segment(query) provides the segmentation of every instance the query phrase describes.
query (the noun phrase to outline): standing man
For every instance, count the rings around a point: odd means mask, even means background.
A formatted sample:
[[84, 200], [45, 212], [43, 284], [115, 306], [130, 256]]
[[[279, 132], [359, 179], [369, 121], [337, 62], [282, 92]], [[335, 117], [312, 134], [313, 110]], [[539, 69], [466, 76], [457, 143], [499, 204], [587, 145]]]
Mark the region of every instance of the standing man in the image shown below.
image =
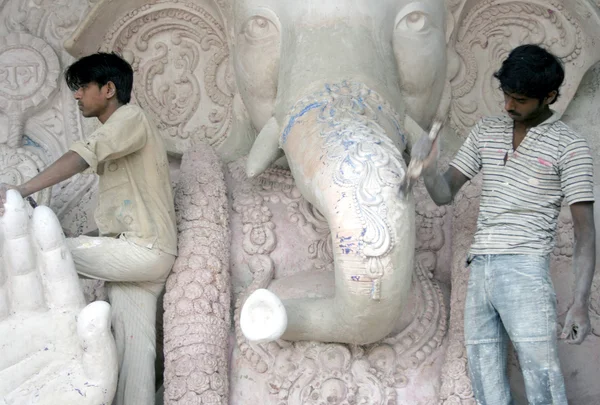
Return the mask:
[[154, 364], [155, 358], [155, 319], [157, 298], [162, 290], [177, 253], [176, 226], [167, 155], [162, 139], [157, 129], [138, 106], [129, 105], [133, 81], [133, 71], [128, 63], [115, 54], [98, 53], [80, 59], [67, 69], [65, 76], [84, 117], [96, 117], [103, 125], [84, 141], [75, 142], [63, 156], [34, 178], [19, 186], [0, 185], [0, 216], [6, 199], [6, 189], [14, 188], [24, 197], [56, 184], [87, 169], [99, 175], [99, 197], [95, 215], [100, 237], [81, 236], [67, 240], [77, 270], [82, 276], [106, 281], [110, 301], [112, 305], [112, 323], [120, 361], [118, 386], [114, 405], [154, 405], [155, 386]]
[[507, 116], [483, 118], [476, 124], [446, 172], [438, 175], [437, 166], [438, 147], [424, 137], [413, 147], [413, 158], [424, 160], [423, 176], [427, 190], [437, 205], [449, 204], [462, 186], [479, 172], [484, 173], [477, 228], [467, 261], [470, 266], [464, 325], [468, 362], [476, 402], [481, 405], [507, 405], [512, 403], [507, 372], [507, 344], [510, 337], [517, 352], [524, 377], [528, 402], [533, 405], [567, 405], [567, 399], [557, 351], [556, 323], [556, 298], [549, 272], [549, 257], [553, 247], [557, 221], [563, 197], [569, 205], [574, 224], [575, 244], [573, 258], [576, 286], [561, 338], [579, 345], [590, 331], [588, 304], [595, 265], [595, 232], [593, 210], [593, 167], [591, 154], [586, 141], [567, 126], [549, 106], [557, 100], [564, 77], [564, 70], [555, 56], [535, 45], [524, 45], [513, 50], [495, 75], [504, 94]]

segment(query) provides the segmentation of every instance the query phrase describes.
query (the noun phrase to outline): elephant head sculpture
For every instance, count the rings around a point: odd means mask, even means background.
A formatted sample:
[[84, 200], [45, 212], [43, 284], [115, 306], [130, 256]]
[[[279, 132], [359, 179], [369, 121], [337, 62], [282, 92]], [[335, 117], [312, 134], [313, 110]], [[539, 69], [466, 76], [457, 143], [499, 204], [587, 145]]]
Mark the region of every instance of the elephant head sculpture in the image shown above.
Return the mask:
[[[296, 184], [304, 197], [323, 214], [330, 227], [335, 271], [335, 297], [283, 300], [288, 322], [282, 337], [288, 340], [313, 340], [362, 344], [378, 341], [390, 333], [403, 309], [411, 283], [415, 234], [413, 202], [398, 195], [398, 189], [406, 168], [402, 155], [411, 139], [420, 134], [419, 125], [426, 127], [435, 114], [445, 86], [445, 56], [444, 3], [437, 0], [411, 1], [382, 1], [375, 7], [368, 1], [305, 2], [250, 0], [234, 2], [234, 37], [233, 64], [239, 91], [253, 126], [260, 131], [248, 155], [246, 171], [249, 177], [257, 176], [284, 154]], [[256, 325], [269, 303], [252, 294], [242, 312], [242, 327]], [[261, 324], [257, 329], [268, 335], [272, 333]]]

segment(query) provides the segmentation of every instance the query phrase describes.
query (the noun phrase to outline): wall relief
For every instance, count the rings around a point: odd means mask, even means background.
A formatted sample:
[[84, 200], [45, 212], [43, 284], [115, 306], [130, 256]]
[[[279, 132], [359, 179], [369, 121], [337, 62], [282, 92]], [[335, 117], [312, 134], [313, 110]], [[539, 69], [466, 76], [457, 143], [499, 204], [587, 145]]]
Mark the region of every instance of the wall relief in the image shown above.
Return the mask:
[[224, 141], [231, 127], [232, 101], [235, 87], [230, 69], [228, 42], [223, 26], [210, 11], [196, 4], [167, 1], [158, 1], [130, 11], [115, 22], [105, 35], [101, 47], [102, 51], [116, 51], [129, 60], [135, 70], [134, 94], [135, 102], [153, 115], [171, 151], [182, 152], [194, 142], [203, 141], [216, 148]]

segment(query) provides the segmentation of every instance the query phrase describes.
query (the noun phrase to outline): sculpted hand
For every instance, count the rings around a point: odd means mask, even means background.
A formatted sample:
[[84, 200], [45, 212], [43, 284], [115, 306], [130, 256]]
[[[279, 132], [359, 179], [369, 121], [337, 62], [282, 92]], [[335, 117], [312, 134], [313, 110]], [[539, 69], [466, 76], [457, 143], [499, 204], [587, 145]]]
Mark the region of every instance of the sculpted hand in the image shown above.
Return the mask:
[[47, 206], [35, 208], [31, 222], [28, 213], [28, 207], [17, 191], [8, 190], [4, 207], [5, 214], [0, 218], [0, 405], [91, 405], [110, 404], [115, 392], [118, 370], [115, 344], [110, 329], [110, 306], [105, 302], [98, 301], [86, 306], [74, 266], [57, 218]]
[[7, 195], [7, 191], [11, 189], [17, 189], [17, 187], [13, 185], [2, 183], [0, 183], [0, 216], [3, 215], [4, 211], [4, 205], [6, 202]]
[[590, 331], [591, 327], [588, 308], [587, 306], [580, 306], [572, 305], [567, 313], [563, 330], [560, 336], [560, 339], [564, 339], [567, 343], [580, 345], [582, 343]]

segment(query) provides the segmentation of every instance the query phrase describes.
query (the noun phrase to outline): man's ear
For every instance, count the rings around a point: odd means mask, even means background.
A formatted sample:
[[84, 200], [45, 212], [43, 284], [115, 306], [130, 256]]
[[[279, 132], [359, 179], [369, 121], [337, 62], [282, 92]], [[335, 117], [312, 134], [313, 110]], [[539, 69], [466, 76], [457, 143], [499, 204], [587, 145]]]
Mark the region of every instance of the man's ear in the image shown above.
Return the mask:
[[116, 96], [116, 88], [115, 84], [111, 81], [108, 81], [105, 86], [106, 86], [106, 97], [110, 99]]
[[550, 105], [551, 104], [555, 101], [558, 94], [559, 93], [555, 90], [553, 90], [546, 96], [545, 101], [544, 99], [546, 105]]

